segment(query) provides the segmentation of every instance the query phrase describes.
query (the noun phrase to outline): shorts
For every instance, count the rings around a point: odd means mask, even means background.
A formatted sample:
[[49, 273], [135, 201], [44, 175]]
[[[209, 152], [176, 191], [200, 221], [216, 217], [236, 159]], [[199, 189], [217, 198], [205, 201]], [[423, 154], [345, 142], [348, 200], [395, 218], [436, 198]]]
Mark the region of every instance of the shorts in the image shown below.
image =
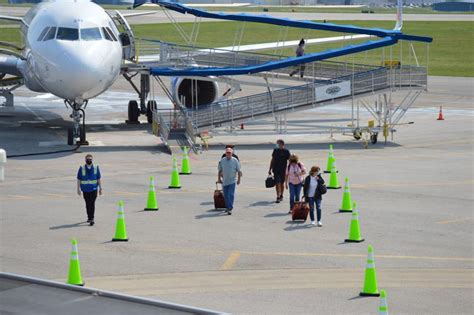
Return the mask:
[[274, 170], [273, 176], [276, 184], [283, 184], [285, 181], [285, 172], [283, 171]]

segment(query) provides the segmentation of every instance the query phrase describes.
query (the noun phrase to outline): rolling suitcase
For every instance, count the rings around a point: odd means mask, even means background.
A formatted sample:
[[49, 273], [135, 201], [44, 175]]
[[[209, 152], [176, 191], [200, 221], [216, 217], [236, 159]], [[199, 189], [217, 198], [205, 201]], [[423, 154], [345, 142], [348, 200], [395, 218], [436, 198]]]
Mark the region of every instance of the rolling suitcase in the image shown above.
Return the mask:
[[219, 209], [226, 209], [225, 199], [224, 198], [223, 192], [218, 186], [219, 184], [220, 183], [216, 182], [216, 189], [214, 192], [214, 205], [216, 210]]
[[302, 220], [304, 222], [306, 221], [309, 211], [309, 204], [305, 202], [295, 202], [293, 207], [292, 210], [292, 221], [298, 220]]

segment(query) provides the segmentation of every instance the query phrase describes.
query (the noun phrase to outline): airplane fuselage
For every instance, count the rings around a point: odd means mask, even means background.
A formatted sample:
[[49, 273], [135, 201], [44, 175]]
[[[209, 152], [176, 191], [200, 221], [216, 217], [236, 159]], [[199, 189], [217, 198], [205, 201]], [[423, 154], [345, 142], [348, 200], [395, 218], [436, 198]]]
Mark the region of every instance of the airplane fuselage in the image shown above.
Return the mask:
[[111, 17], [99, 6], [87, 0], [63, 0], [56, 2], [43, 2], [31, 9], [24, 18], [30, 27], [23, 27], [23, 33], [25, 40], [25, 48], [24, 52], [26, 59], [22, 71], [25, 77], [25, 84], [32, 90], [49, 92], [61, 98], [75, 102], [81, 103], [102, 93], [110, 87], [119, 75], [122, 61], [122, 47], [119, 37], [119, 33]]

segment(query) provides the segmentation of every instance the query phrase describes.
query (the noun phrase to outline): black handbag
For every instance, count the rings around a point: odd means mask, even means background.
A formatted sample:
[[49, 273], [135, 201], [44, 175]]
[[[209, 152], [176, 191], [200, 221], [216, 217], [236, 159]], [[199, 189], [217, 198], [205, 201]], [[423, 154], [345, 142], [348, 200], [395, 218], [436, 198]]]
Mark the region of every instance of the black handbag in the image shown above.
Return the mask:
[[276, 184], [275, 180], [273, 176], [268, 176], [266, 180], [265, 179], [265, 184], [266, 188], [271, 188], [275, 186]]

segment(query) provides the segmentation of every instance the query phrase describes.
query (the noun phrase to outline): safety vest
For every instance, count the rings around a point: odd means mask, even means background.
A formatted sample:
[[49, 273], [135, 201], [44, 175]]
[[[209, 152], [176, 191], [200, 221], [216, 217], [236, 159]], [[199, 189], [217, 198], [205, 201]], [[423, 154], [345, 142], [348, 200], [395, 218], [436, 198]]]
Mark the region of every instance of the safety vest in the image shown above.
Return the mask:
[[[81, 180], [80, 183], [81, 185], [92, 184], [97, 184], [98, 181], [96, 180]], [[86, 167], [88, 166], [81, 166], [82, 177], [85, 177], [86, 175]], [[93, 165], [94, 176], [97, 177], [97, 174], [98, 166]]]

